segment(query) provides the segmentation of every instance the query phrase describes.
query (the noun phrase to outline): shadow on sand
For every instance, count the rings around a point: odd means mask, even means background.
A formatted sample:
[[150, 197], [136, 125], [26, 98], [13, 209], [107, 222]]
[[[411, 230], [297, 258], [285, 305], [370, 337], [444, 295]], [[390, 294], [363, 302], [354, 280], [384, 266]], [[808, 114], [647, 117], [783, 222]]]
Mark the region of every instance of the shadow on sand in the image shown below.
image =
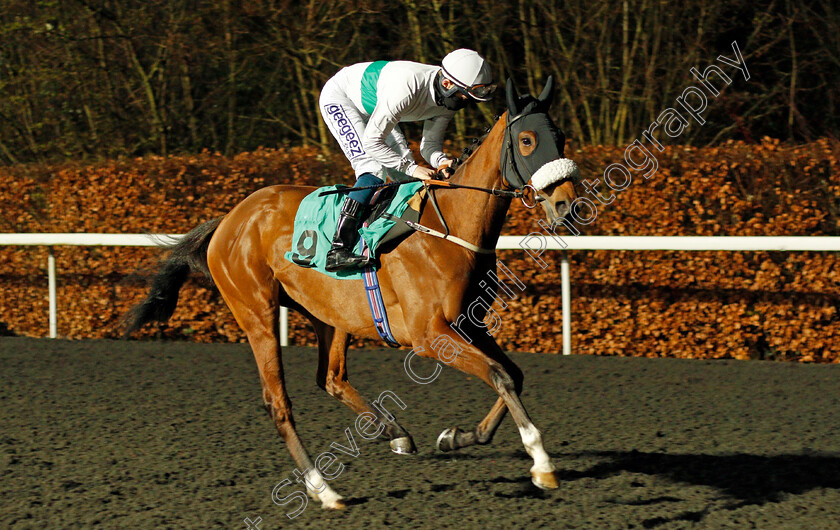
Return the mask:
[[630, 451], [626, 452], [592, 452], [578, 453], [568, 456], [604, 458], [608, 460], [583, 471], [558, 471], [561, 480], [574, 480], [582, 478], [603, 478], [624, 471], [666, 477], [672, 481], [713, 487], [735, 501], [732, 507], [780, 501], [785, 494], [799, 494], [818, 488], [829, 488], [840, 489], [840, 456], [833, 454], [800, 454], [765, 456], [746, 454], [716, 455], [686, 455]]

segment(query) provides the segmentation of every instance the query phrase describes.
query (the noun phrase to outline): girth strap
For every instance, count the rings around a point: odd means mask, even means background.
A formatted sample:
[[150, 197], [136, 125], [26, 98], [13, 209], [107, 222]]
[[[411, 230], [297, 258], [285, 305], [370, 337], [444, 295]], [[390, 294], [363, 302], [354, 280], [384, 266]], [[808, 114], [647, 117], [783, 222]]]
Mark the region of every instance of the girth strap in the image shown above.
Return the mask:
[[[378, 333], [383, 340], [391, 347], [400, 347], [391, 330], [377, 275], [376, 269], [373, 265], [363, 268], [363, 277], [365, 289], [374, 323]], [[360, 237], [360, 253], [366, 257], [370, 256], [370, 250], [364, 239]]]

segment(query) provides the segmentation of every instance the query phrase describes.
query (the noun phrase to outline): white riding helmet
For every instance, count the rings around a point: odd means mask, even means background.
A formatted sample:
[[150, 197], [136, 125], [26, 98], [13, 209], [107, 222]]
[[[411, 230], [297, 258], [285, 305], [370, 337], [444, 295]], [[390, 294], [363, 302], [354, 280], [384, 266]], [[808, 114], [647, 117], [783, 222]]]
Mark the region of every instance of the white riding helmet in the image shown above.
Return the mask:
[[493, 75], [491, 69], [484, 59], [475, 51], [462, 48], [447, 54], [441, 62], [444, 75], [466, 94], [478, 101], [489, 101], [496, 87], [493, 83]]

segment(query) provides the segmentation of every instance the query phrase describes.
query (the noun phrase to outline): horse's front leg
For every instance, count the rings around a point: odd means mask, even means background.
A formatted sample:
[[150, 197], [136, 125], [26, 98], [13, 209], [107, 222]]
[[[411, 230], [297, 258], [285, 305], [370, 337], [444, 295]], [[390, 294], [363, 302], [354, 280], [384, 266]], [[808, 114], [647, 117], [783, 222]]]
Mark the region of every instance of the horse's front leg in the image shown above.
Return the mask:
[[[550, 489], [558, 487], [554, 466], [544, 448], [540, 432], [533, 424], [519, 397], [523, 378], [521, 371], [501, 350], [489, 336], [486, 340], [477, 340], [470, 344], [456, 334], [443, 318], [439, 318], [430, 324], [422, 341], [423, 349], [415, 349], [420, 355], [441, 360], [461, 371], [480, 378], [498, 393], [500, 397], [487, 416], [472, 433], [459, 432], [456, 428], [452, 436], [454, 448], [489, 441], [505, 414], [505, 410], [509, 410], [517, 426], [527, 453], [533, 458], [534, 464], [531, 470], [532, 483], [541, 488]], [[446, 441], [446, 430], [439, 439], [439, 446]]]
[[[471, 431], [464, 431], [456, 427], [451, 427], [443, 431], [437, 439], [437, 448], [445, 452], [474, 445], [484, 445], [489, 444], [507, 412], [507, 407], [503, 398], [499, 397], [485, 418]], [[487, 334], [484, 330], [475, 328], [469, 329], [458, 328], [465, 334], [470, 337], [474, 344], [492, 359], [502, 365], [514, 381], [514, 389], [517, 394], [521, 394], [523, 386], [524, 377], [522, 372], [516, 365], [501, 349], [492, 337]]]

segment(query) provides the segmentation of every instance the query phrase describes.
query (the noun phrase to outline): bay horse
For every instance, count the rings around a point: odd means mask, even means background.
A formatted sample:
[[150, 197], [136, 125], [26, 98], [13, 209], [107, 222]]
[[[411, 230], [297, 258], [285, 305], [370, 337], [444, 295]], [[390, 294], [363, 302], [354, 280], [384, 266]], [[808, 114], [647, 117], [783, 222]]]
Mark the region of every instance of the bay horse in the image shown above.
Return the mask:
[[[507, 82], [507, 109], [473, 153], [459, 166], [449, 182], [482, 190], [437, 188], [434, 192], [438, 208], [425, 207], [419, 223], [434, 230], [444, 230], [474, 245], [472, 249], [416, 231], [380, 255], [379, 281], [393, 336], [402, 346], [411, 346], [419, 356], [438, 358], [442, 336], [458, 355], [446, 363], [485, 382], [500, 396], [484, 419], [472, 430], [446, 429], [438, 439], [438, 449], [447, 450], [489, 443], [508, 409], [534, 462], [530, 471], [533, 484], [544, 489], [558, 488], [555, 470], [540, 436], [520, 400], [524, 374], [505, 354], [484, 327], [460, 324], [458, 334], [451, 327], [480, 293], [487, 292], [486, 283], [480, 280], [496, 270], [495, 247], [512, 198], [528, 190], [528, 180], [541, 181], [530, 189], [542, 203], [548, 222], [555, 222], [569, 215], [575, 195], [574, 174], [550, 175], [553, 166], [568, 160], [563, 157], [565, 138], [548, 115], [554, 85], [550, 76], [540, 96], [518, 96], [510, 78]], [[316, 188], [275, 184], [252, 193], [223, 217], [202, 224], [173, 245], [153, 280], [149, 296], [126, 315], [128, 335], [150, 321], [167, 321], [176, 307], [179, 291], [191, 270], [209, 275], [248, 339], [257, 363], [265, 406], [297, 465], [305, 474], [308, 493], [326, 508], [344, 508], [342, 498], [320, 476], [296, 432], [291, 403], [285, 388], [279, 334], [279, 312], [281, 305], [298, 311], [313, 323], [318, 342], [317, 384], [355, 412], [379, 422], [395, 453], [416, 452], [413, 439], [390, 413], [384, 414], [361, 396], [349, 382], [345, 359], [350, 337], [379, 338], [361, 281], [336, 279], [284, 259], [284, 254], [292, 248], [293, 224], [299, 203]]]

